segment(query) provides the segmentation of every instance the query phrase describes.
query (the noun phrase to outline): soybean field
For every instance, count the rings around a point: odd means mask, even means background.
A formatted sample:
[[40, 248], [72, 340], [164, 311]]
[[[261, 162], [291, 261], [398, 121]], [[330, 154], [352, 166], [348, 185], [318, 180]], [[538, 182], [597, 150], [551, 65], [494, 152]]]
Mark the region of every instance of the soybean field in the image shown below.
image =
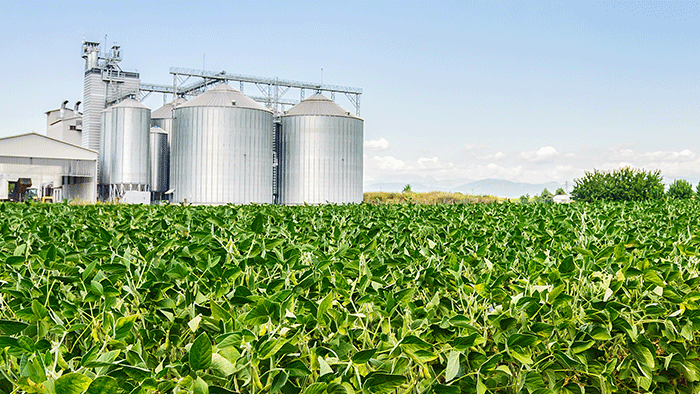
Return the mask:
[[587, 204], [350, 205], [346, 206], [158, 206], [37, 204], [0, 203], [0, 393], [94, 394], [103, 393], [311, 393], [316, 394], [371, 393], [692, 393], [700, 390], [700, 249], [700, 204], [693, 201]]

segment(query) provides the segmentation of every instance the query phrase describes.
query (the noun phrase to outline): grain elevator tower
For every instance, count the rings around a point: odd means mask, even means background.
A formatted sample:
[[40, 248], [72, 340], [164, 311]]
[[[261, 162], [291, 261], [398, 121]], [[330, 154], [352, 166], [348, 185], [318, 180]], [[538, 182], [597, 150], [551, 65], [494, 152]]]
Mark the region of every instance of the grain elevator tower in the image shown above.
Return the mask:
[[115, 45], [106, 53], [100, 52], [100, 43], [83, 41], [82, 50], [82, 57], [85, 61], [83, 112], [83, 125], [81, 145], [86, 148], [99, 151], [100, 147], [100, 128], [101, 112], [108, 106], [130, 95], [136, 95], [140, 89], [139, 73], [122, 71], [118, 64], [121, 60], [120, 46]]

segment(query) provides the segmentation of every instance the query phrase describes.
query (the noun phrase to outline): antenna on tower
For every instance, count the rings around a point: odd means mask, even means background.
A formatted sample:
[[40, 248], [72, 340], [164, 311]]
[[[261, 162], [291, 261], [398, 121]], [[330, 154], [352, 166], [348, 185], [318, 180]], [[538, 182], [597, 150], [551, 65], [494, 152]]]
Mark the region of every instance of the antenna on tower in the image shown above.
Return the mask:
[[320, 76], [321, 74], [319, 89], [317, 89], [316, 93], [319, 94], [323, 93], [321, 88], [323, 84], [323, 68], [321, 68], [320, 71]]

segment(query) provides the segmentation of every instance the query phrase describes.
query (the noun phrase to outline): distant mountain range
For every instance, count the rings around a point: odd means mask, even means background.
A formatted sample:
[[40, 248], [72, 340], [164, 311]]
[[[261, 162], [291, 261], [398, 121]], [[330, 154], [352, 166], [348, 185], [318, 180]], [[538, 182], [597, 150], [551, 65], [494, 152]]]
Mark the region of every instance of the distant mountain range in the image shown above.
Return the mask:
[[[519, 182], [515, 182], [499, 179], [486, 179], [457, 185], [435, 182], [430, 184], [420, 183], [410, 183], [412, 191], [417, 192], [442, 191], [451, 192], [458, 192], [471, 195], [490, 195], [509, 198], [516, 198], [526, 194], [531, 196], [538, 195], [546, 188], [553, 194], [558, 188], [565, 188], [565, 185], [557, 182], [550, 182], [539, 184], [535, 184]], [[365, 187], [365, 191], [376, 191], [401, 192], [407, 183], [392, 182], [371, 184]]]

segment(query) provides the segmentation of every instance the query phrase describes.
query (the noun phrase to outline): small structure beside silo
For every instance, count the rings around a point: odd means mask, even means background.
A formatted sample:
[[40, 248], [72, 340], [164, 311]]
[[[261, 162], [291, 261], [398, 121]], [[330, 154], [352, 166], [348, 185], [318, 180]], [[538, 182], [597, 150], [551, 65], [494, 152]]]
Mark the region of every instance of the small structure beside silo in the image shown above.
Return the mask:
[[97, 178], [97, 164], [98, 152], [35, 133], [30, 133], [10, 137], [0, 138], [0, 200], [11, 200], [11, 186], [23, 183], [35, 198], [41, 199], [50, 197], [55, 202], [65, 199], [92, 202], [96, 202]]
[[163, 200], [164, 194], [169, 188], [170, 152], [168, 133], [159, 127], [155, 126], [150, 128], [150, 151], [151, 171], [150, 184], [152, 195], [152, 199], [155, 201]]

